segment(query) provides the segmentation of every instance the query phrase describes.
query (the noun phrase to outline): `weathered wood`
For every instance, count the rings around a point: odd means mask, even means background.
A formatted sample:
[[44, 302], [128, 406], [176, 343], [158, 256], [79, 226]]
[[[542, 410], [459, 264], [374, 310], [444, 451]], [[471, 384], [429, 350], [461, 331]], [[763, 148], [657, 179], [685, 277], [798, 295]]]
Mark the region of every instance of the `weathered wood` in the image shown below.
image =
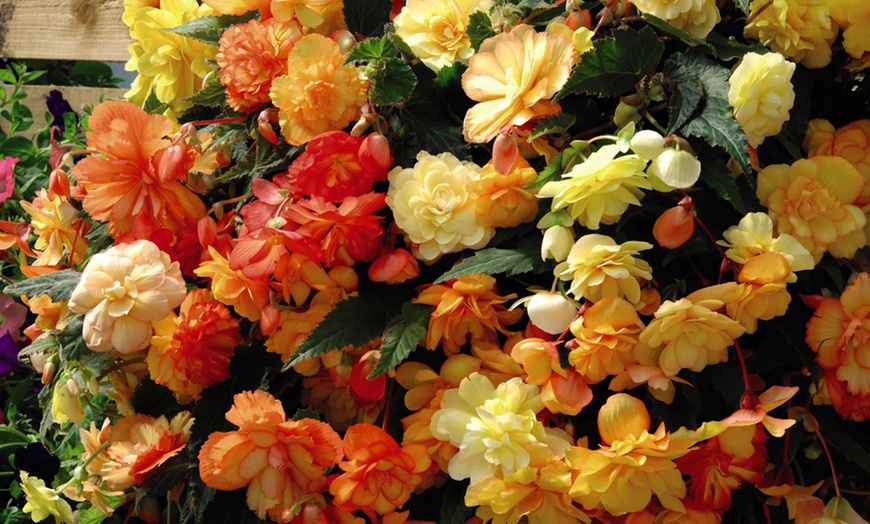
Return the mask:
[[[47, 110], [45, 100], [51, 90], [55, 89], [60, 90], [73, 109], [79, 113], [85, 105], [92, 105], [99, 102], [102, 95], [105, 100], [114, 99], [122, 99], [126, 90], [122, 89], [106, 88], [73, 87], [41, 86], [29, 85], [25, 87], [28, 95], [22, 102], [30, 108], [34, 119], [33, 125], [26, 134], [31, 135], [46, 126], [45, 114]], [[7, 93], [11, 92], [11, 86], [3, 86]]]
[[126, 47], [132, 42], [129, 36], [129, 30], [122, 21], [123, 0], [0, 0], [0, 57], [63, 60], [126, 61], [130, 58]]

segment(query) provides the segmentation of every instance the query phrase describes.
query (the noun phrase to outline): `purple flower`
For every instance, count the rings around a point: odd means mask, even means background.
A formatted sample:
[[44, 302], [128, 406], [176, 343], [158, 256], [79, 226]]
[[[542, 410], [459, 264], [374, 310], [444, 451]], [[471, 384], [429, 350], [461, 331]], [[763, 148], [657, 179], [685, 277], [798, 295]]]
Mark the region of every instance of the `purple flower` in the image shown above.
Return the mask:
[[8, 332], [0, 336], [0, 376], [5, 374], [14, 369], [26, 367], [18, 360], [19, 348], [12, 336]]
[[46, 446], [39, 442], [34, 442], [16, 449], [14, 456], [14, 466], [16, 469], [16, 478], [19, 471], [26, 471], [29, 475], [37, 477], [50, 484], [60, 469], [60, 460]]
[[57, 90], [51, 90], [48, 96], [46, 96], [46, 103], [49, 111], [52, 116], [52, 125], [57, 127], [62, 134], [65, 130], [64, 120], [63, 115], [68, 112], [71, 112], [76, 115], [76, 121], [78, 121], [78, 116], [74, 111], [69, 103], [64, 98], [62, 93]]
[[13, 195], [14, 185], [14, 177], [13, 170], [14, 166], [20, 159], [13, 157], [7, 157], [0, 159], [0, 204]]

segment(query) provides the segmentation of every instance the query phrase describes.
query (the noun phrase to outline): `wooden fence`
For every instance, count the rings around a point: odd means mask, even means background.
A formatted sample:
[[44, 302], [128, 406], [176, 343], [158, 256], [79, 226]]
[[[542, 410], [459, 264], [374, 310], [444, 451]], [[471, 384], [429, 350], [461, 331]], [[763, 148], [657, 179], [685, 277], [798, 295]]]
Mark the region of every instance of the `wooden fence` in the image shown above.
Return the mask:
[[[0, 0], [0, 58], [64, 60], [86, 60], [116, 62], [126, 62], [129, 58], [127, 47], [132, 41], [129, 36], [129, 30], [122, 21], [123, 0]], [[28, 97], [23, 101], [32, 110], [34, 118], [33, 131], [44, 127], [45, 97], [51, 89], [59, 89], [75, 110], [79, 110], [85, 105], [97, 103], [102, 95], [107, 99], [123, 98], [124, 89], [40, 86], [27, 86]]]

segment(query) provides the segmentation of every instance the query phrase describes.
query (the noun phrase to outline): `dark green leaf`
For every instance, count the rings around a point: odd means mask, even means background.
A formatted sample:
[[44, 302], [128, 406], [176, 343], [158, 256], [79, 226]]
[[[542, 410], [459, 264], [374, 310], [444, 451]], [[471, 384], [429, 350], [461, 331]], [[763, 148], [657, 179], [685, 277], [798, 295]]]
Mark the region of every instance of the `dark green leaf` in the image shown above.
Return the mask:
[[43, 295], [48, 295], [55, 302], [63, 302], [69, 300], [73, 291], [81, 278], [81, 273], [71, 269], [66, 269], [52, 273], [36, 276], [8, 286], [5, 288], [4, 293], [12, 295], [24, 295], [31, 298]]
[[86, 352], [90, 352], [85, 343], [82, 335], [83, 331], [84, 319], [84, 315], [77, 315], [69, 320], [63, 330], [57, 334], [57, 340], [61, 347], [60, 355], [63, 362], [81, 359]]
[[470, 39], [472, 48], [477, 52], [484, 40], [491, 37], [495, 34], [489, 17], [484, 11], [476, 11], [469, 16], [468, 28], [466, 32]]
[[230, 15], [212, 16], [210, 15], [197, 18], [173, 28], [162, 29], [165, 31], [179, 34], [186, 37], [195, 39], [218, 48], [220, 38], [225, 30], [232, 26], [246, 22], [259, 17], [259, 12], [254, 10], [242, 15]]
[[736, 4], [744, 13], [748, 15], [750, 12], [750, 0], [736, 0]]
[[43, 336], [37, 339], [18, 353], [19, 358], [34, 353], [43, 353], [50, 354], [54, 353], [60, 348], [60, 344], [55, 336], [48, 334], [50, 335]]
[[559, 180], [563, 172], [561, 162], [562, 164], [562, 153], [560, 152], [552, 159], [545, 169], [540, 172], [534, 181], [527, 186], [526, 189], [539, 189], [544, 186], [547, 182]]
[[445, 89], [453, 85], [460, 85], [463, 73], [467, 70], [467, 66], [458, 61], [453, 64], [442, 68], [438, 72], [435, 81], [436, 86], [441, 89]]
[[193, 104], [209, 107], [220, 107], [226, 104], [226, 88], [220, 83], [220, 75], [212, 75], [208, 83], [204, 88], [185, 100]]
[[744, 201], [737, 183], [727, 166], [722, 161], [716, 161], [710, 160], [702, 163], [702, 171], [700, 179], [713, 190], [718, 195], [731, 204], [738, 213], [745, 215], [750, 211], [750, 207]]
[[[830, 408], [813, 409], [813, 414], [818, 420], [822, 435], [826, 440], [828, 444], [843, 454], [849, 461], [858, 466], [868, 475], [870, 475], [870, 455], [864, 447], [850, 435], [850, 432], [846, 430], [846, 425], [855, 426], [856, 431], [859, 427], [850, 423], [846, 423]], [[861, 434], [860, 430], [855, 434]], [[865, 444], [866, 440], [862, 439]]]
[[[266, 140], [261, 138], [257, 143], [256, 147], [230, 169], [220, 175], [217, 179], [223, 182], [243, 178], [259, 178], [269, 174], [277, 172], [287, 167], [296, 154], [301, 151], [302, 147], [291, 146], [282, 140], [277, 146], [273, 146]], [[242, 141], [238, 141], [234, 143], [245, 145]]]
[[297, 421], [308, 418], [320, 421], [321, 417], [320, 413], [310, 408], [301, 408], [297, 409], [293, 416], [293, 420]]
[[669, 60], [665, 63], [664, 76], [672, 94], [672, 98], [668, 105], [669, 121], [667, 133], [671, 134], [680, 127], [695, 113], [699, 106], [704, 93], [700, 78], [689, 69]]
[[665, 266], [676, 260], [682, 260], [693, 255], [707, 254], [710, 248], [709, 240], [702, 236], [695, 236], [676, 249], [670, 250], [665, 254], [661, 266]]
[[530, 142], [535, 139], [546, 135], [557, 134], [564, 134], [576, 121], [576, 116], [568, 113], [559, 113], [559, 114], [539, 120], [532, 132], [526, 140]]
[[473, 515], [475, 509], [465, 506], [464, 499], [469, 483], [468, 481], [459, 482], [452, 480], [448, 480], [446, 484], [443, 497], [441, 503], [439, 524], [463, 524], [467, 519]]
[[383, 35], [385, 25], [389, 23], [389, 18], [393, 3], [389, 0], [356, 0], [354, 1], [345, 3], [344, 8], [345, 21], [350, 32], [361, 35], [367, 38], [381, 36]]
[[370, 38], [357, 43], [350, 51], [345, 62], [345, 63], [364, 62], [384, 58], [391, 58], [396, 57], [398, 50], [393, 41], [389, 36]]
[[675, 64], [686, 68], [698, 77], [704, 89], [704, 96], [700, 105], [700, 110], [682, 126], [682, 131], [687, 135], [702, 138], [712, 145], [722, 147], [737, 160], [744, 172], [748, 174], [752, 172], [746, 138], [742, 128], [732, 116], [728, 96], [730, 70], [714, 61], [696, 53], [677, 53], [671, 58]]
[[357, 296], [348, 298], [337, 303], [335, 307], [314, 329], [301, 344], [293, 356], [284, 366], [285, 370], [304, 360], [316, 357], [337, 349], [341, 349], [351, 346], [357, 347], [362, 346], [382, 335], [385, 326], [383, 319], [379, 317], [374, 309]]
[[485, 274], [490, 275], [503, 274], [509, 276], [532, 272], [545, 272], [550, 267], [541, 260], [540, 253], [530, 249], [506, 249], [491, 248], [478, 251], [472, 256], [461, 261], [434, 282], [439, 283], [464, 276], [478, 274]]
[[31, 140], [22, 136], [12, 136], [0, 143], [0, 151], [2, 151], [4, 156], [12, 156], [23, 160], [23, 159], [31, 157], [35, 151], [34, 145]]
[[371, 75], [370, 102], [377, 106], [388, 105], [396, 105], [406, 101], [410, 98], [417, 83], [417, 79], [409, 64], [398, 58], [386, 58], [370, 63], [369, 67], [375, 68]]
[[404, 361], [417, 347], [421, 340], [425, 337], [433, 308], [428, 305], [407, 303], [402, 306], [402, 313], [398, 322], [388, 327], [384, 332], [380, 359], [368, 378], [370, 380], [393, 369]]
[[188, 477], [186, 495], [181, 511], [180, 518], [180, 524], [200, 524], [204, 523], [203, 515], [206, 509], [215, 497], [216, 493], [215, 489], [205, 485], [197, 471], [198, 468], [196, 464], [191, 464], [191, 471]]
[[676, 37], [691, 45], [708, 47], [708, 48], [712, 49], [704, 40], [696, 37], [674, 26], [665, 20], [645, 12], [642, 16], [645, 21], [650, 25], [669, 35]]
[[601, 96], [618, 96], [633, 88], [644, 75], [656, 68], [664, 50], [664, 45], [651, 28], [645, 27], [637, 32], [625, 26], [614, 31], [614, 37], [596, 40], [593, 49], [584, 53], [582, 59], [554, 100], [558, 100], [566, 95], [580, 92], [594, 94]]
[[736, 40], [727, 38], [717, 33], [710, 33], [707, 37], [707, 44], [713, 49], [715, 54], [722, 60], [731, 60], [735, 58], [740, 58], [748, 52], [755, 52], [761, 54], [769, 52], [761, 43], [746, 44]]

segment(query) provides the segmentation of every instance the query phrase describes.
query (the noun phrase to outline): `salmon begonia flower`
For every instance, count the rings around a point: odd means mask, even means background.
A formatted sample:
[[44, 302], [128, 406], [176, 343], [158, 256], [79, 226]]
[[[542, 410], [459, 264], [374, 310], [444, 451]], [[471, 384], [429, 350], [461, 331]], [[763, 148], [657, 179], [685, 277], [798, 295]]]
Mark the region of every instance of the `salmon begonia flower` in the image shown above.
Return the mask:
[[268, 517], [279, 522], [285, 522], [284, 511], [299, 504], [304, 496], [324, 491], [328, 484], [325, 471], [341, 459], [341, 438], [328, 424], [311, 419], [288, 420], [280, 402], [267, 392], [259, 390], [235, 394], [233, 407], [226, 414], [227, 420], [240, 428], [236, 431], [211, 433], [199, 453], [199, 474], [206, 485], [219, 490], [234, 490], [247, 487], [247, 506], [262, 519]]
[[489, 275], [482, 274], [462, 277], [444, 284], [430, 284], [411, 302], [434, 306], [424, 344], [427, 349], [433, 350], [440, 344], [448, 355], [456, 353], [469, 342], [497, 342], [497, 333], [510, 334], [506, 327], [517, 322], [523, 314], [521, 310], [510, 311], [502, 305], [517, 296], [514, 294], [499, 296], [495, 287], [496, 279]]
[[795, 424], [797, 420], [789, 419], [780, 419], [772, 417], [767, 413], [788, 401], [799, 391], [799, 387], [791, 387], [773, 386], [757, 397], [753, 394], [744, 396], [743, 407], [730, 416], [720, 422], [723, 426], [730, 427], [754, 426], [760, 422], [774, 437], [782, 437], [787, 429]]
[[368, 82], [360, 79], [358, 68], [352, 65], [344, 65], [345, 58], [336, 42], [318, 34], [309, 34], [300, 39], [288, 56], [287, 73], [273, 79], [270, 94], [271, 100], [278, 109], [281, 131], [286, 141], [292, 145], [303, 145], [318, 134], [328, 131], [342, 129], [359, 116], [361, 108], [367, 101]]
[[518, 157], [511, 171], [504, 175], [497, 173], [491, 161], [481, 168], [479, 179], [471, 183], [470, 193], [478, 196], [473, 205], [478, 223], [486, 227], [504, 228], [517, 226], [522, 223], [532, 221], [536, 216], [538, 209], [537, 199], [534, 192], [525, 188], [538, 176], [536, 172], [524, 158]]
[[560, 112], [560, 106], [550, 100], [563, 86], [568, 78], [573, 62], [574, 47], [572, 40], [562, 35], [539, 33], [531, 26], [520, 23], [509, 31], [485, 40], [478, 51], [469, 61], [469, 66], [462, 78], [462, 86], [467, 96], [478, 103], [467, 111], [463, 125], [463, 134], [468, 142], [485, 143], [493, 139], [505, 126], [521, 126], [534, 118], [551, 115]]
[[587, 405], [592, 401], [593, 395], [584, 377], [572, 368], [562, 368], [558, 351], [554, 343], [535, 338], [526, 338], [516, 343], [511, 351], [511, 356], [516, 362], [520, 363], [527, 374], [526, 382], [541, 387], [541, 398], [546, 408], [554, 413], [561, 413], [572, 416], [576, 415]]
[[131, 233], [138, 225], [149, 232], [154, 228], [165, 228], [176, 234], [187, 231], [195, 231], [200, 218], [205, 215], [205, 207], [201, 199], [181, 182], [187, 179], [187, 169], [193, 164], [180, 143], [173, 146], [166, 136], [173, 132], [174, 124], [163, 115], [150, 115], [132, 103], [108, 101], [96, 106], [88, 122], [91, 131], [87, 132], [88, 149], [100, 155], [91, 155], [78, 162], [73, 169], [78, 184], [84, 191], [82, 206], [94, 219], [108, 223], [110, 233], [115, 236]]
[[183, 399], [199, 399], [202, 390], [213, 384], [224, 381], [229, 375], [229, 360], [242, 338], [238, 319], [234, 318], [227, 307], [214, 299], [212, 293], [204, 289], [196, 289], [187, 295], [180, 307], [180, 315], [171, 314], [164, 319], [153, 322], [155, 333], [146, 359], [152, 379], [157, 383], [166, 386]]
[[85, 267], [81, 279], [74, 290], [68, 304], [70, 311], [85, 314], [83, 336], [88, 347], [95, 351], [106, 352], [114, 349], [123, 354], [146, 348], [149, 344], [153, 331], [151, 321], [164, 318], [185, 298], [185, 285], [177, 262], [170, 262], [169, 256], [148, 240], [139, 240], [132, 243], [115, 246], [93, 256]]
[[420, 474], [428, 469], [431, 463], [428, 451], [423, 445], [415, 444], [400, 447], [390, 435], [376, 426], [368, 424], [358, 424], [349, 427], [343, 440], [343, 451], [347, 460], [337, 464], [344, 473], [332, 480], [328, 491], [335, 497], [334, 505], [343, 511], [372, 510], [381, 515], [386, 515], [403, 506], [408, 500], [412, 492], [424, 479]]

